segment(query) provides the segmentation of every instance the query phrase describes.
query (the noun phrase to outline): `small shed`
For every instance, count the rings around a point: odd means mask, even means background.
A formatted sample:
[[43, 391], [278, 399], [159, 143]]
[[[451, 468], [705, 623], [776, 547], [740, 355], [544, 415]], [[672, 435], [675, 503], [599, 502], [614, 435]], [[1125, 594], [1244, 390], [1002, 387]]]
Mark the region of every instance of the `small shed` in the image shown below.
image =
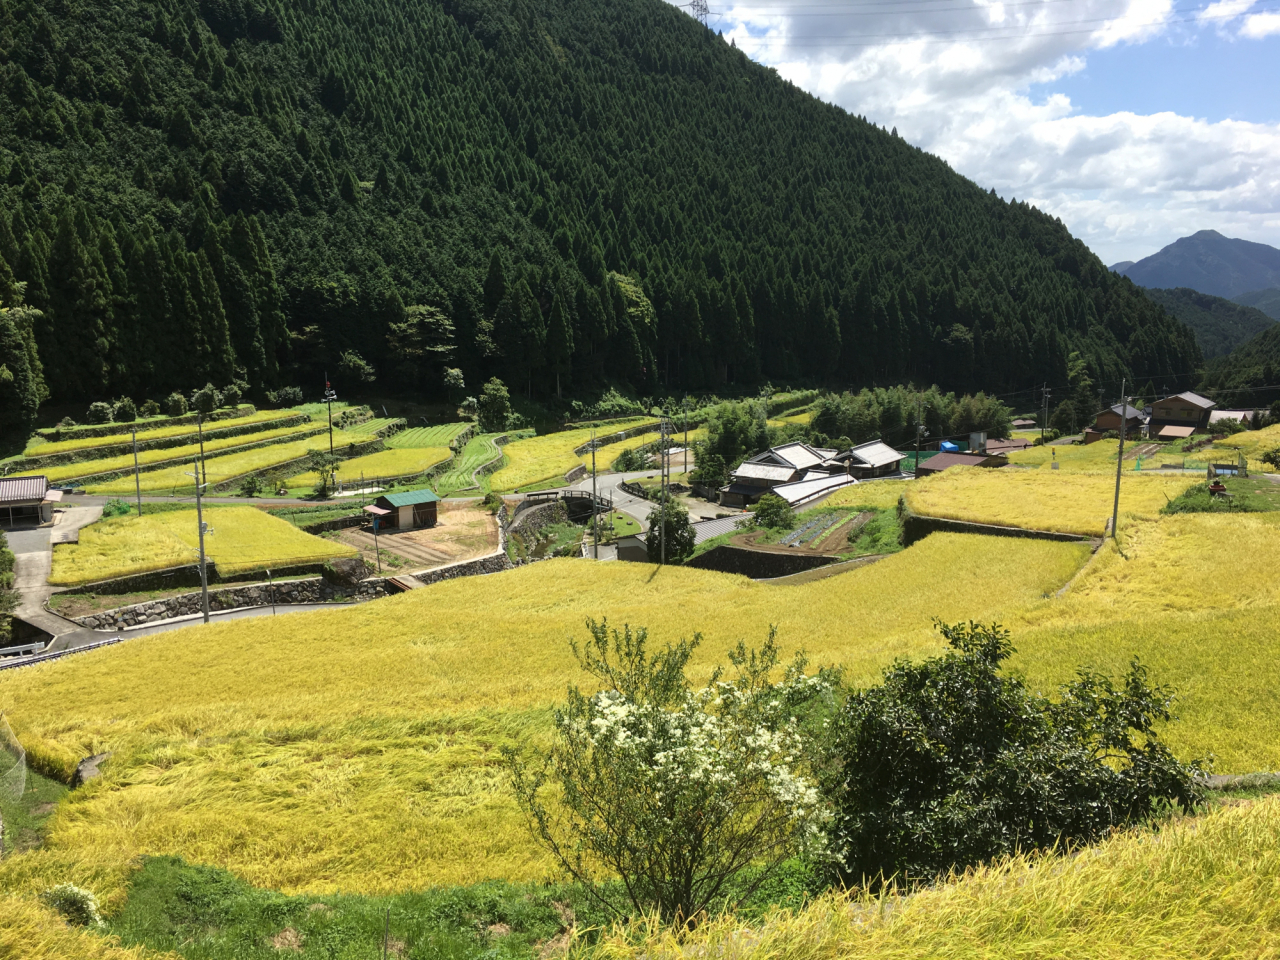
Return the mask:
[[36, 525], [51, 522], [53, 505], [62, 499], [62, 490], [50, 489], [46, 476], [32, 476], [0, 478], [0, 526], [11, 527], [28, 524]]
[[366, 508], [366, 511], [377, 517], [380, 528], [392, 528], [406, 530], [424, 527], [434, 527], [437, 522], [437, 505], [441, 498], [429, 489], [418, 490], [383, 495], [377, 499], [373, 505], [377, 510]]

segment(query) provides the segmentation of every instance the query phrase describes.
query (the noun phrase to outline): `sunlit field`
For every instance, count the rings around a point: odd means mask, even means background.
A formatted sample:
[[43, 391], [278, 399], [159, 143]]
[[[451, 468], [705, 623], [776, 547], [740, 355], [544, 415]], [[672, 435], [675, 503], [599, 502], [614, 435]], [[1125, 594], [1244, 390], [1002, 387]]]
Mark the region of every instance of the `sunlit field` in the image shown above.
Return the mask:
[[1280, 899], [1273, 895], [1280, 883], [1280, 798], [1273, 797], [1246, 804], [1219, 808], [1200, 817], [1178, 820], [1154, 833], [1140, 829], [1124, 833], [1074, 857], [1018, 858], [928, 889], [902, 900], [849, 899], [832, 894], [798, 912], [781, 911], [758, 928], [746, 929], [738, 917], [711, 922], [680, 941], [665, 931], [638, 938], [608, 937], [598, 954], [609, 960], [680, 960], [692, 956], [732, 957], [741, 960], [800, 958], [807, 960], [1028, 957], [1112, 960], [1267, 957], [1280, 953]]
[[[113, 457], [54, 466], [24, 472], [43, 475], [52, 483], [79, 477], [87, 477], [126, 470], [133, 471], [134, 455], [130, 452]], [[202, 448], [206, 456], [225, 450], [297, 435], [299, 437], [315, 434], [320, 428], [314, 422], [205, 441]], [[136, 461], [140, 466], [177, 460], [189, 460], [200, 455], [201, 445], [197, 442], [182, 446], [159, 449], [139, 450]]]
[[[132, 435], [126, 432], [68, 440], [44, 442], [33, 438], [25, 451], [26, 456], [34, 457], [110, 445], [132, 442]], [[203, 426], [205, 432], [237, 427], [286, 418], [296, 414], [291, 410], [271, 410], [258, 412], [246, 416], [206, 422]], [[149, 441], [184, 436], [197, 437], [197, 427], [195, 423], [148, 428], [144, 422], [137, 433], [137, 440], [140, 444]]]
[[[448, 447], [423, 448], [415, 447], [406, 447], [397, 449], [390, 449], [371, 454], [342, 461], [336, 472], [337, 479], [345, 483], [357, 482], [361, 477], [374, 478], [396, 478], [417, 476], [434, 466], [450, 459], [452, 452]], [[287, 486], [297, 488], [314, 486], [320, 482], [320, 476], [312, 471], [288, 479]]]
[[457, 436], [474, 425], [468, 422], [459, 422], [426, 427], [410, 427], [386, 439], [387, 447], [398, 448], [425, 448], [448, 447]]
[[[583, 458], [573, 451], [591, 440], [593, 431], [589, 429], [576, 429], [515, 441], [502, 447], [507, 459], [506, 465], [492, 474], [489, 482], [494, 491], [508, 491], [561, 476], [583, 462]], [[599, 467], [601, 458], [614, 459], [623, 448], [615, 444], [608, 444], [597, 449], [597, 463]], [[628, 421], [616, 421], [610, 425], [620, 431], [632, 428], [644, 421], [641, 417]], [[610, 436], [602, 431], [595, 431], [598, 439], [607, 441]], [[645, 442], [650, 442], [658, 437], [656, 433]]]
[[[267, 469], [302, 458], [314, 450], [328, 450], [331, 441], [327, 430], [298, 441], [275, 444], [234, 454], [210, 458], [205, 461], [205, 474], [210, 484], [217, 484], [253, 472]], [[193, 472], [194, 467], [189, 463], [139, 474], [143, 493], [162, 494], [176, 492], [194, 494], [194, 480], [186, 474]], [[105, 495], [127, 495], [134, 492], [135, 478], [131, 475], [114, 480], [100, 483], [91, 483], [86, 487], [87, 493]], [[334, 449], [346, 449], [349, 444], [366, 444], [371, 438], [335, 430], [333, 436]]]
[[889, 509], [897, 506], [899, 500], [910, 487], [911, 482], [900, 480], [875, 480], [856, 483], [838, 490], [822, 502], [821, 506], [863, 506], [881, 509]]
[[[80, 530], [79, 543], [56, 545], [53, 552], [53, 567], [49, 582], [59, 585], [73, 585], [197, 562], [199, 545], [196, 509], [106, 519]], [[272, 566], [285, 567], [356, 554], [355, 548], [307, 534], [287, 522], [252, 507], [221, 507], [204, 513], [210, 529], [205, 538], [206, 554], [224, 575]]]
[[1280, 423], [1257, 431], [1248, 431], [1236, 434], [1215, 443], [1214, 447], [1224, 447], [1242, 453], [1248, 458], [1250, 471], [1276, 473], [1280, 470], [1273, 465], [1266, 464], [1261, 461], [1261, 455], [1280, 448]]
[[[1008, 457], [1011, 464], [1037, 467], [1044, 470], [1053, 470], [1052, 464], [1057, 462], [1059, 472], [1115, 472], [1119, 440], [1102, 439], [1090, 444], [1068, 444], [1054, 445], [1048, 444], [1011, 452]], [[1126, 448], [1126, 453], [1133, 448], [1133, 438], [1129, 438]], [[1132, 464], [1126, 463], [1126, 469], [1132, 469]]]
[[546, 735], [549, 708], [579, 676], [566, 642], [591, 615], [648, 627], [658, 643], [704, 631], [700, 671], [740, 639], [759, 645], [775, 623], [784, 651], [805, 648], [818, 663], [843, 662], [853, 682], [869, 682], [891, 658], [940, 650], [930, 618], [1002, 618], [1062, 587], [1089, 555], [1085, 545], [939, 534], [865, 569], [800, 586], [779, 588], [709, 571], [580, 560], [550, 560], [498, 575], [454, 580], [350, 609], [210, 625], [146, 638], [46, 666], [0, 675], [0, 702], [34, 761], [65, 773], [85, 753], [109, 748], [114, 754], [105, 777], [55, 816], [49, 847], [20, 872], [8, 861], [0, 869], [0, 883], [39, 884], [56, 872], [93, 881], [101, 894], [118, 895], [122, 864], [142, 852], [176, 852], [198, 862], [226, 865], [256, 884], [283, 889], [384, 891], [495, 878], [544, 877], [549, 865], [529, 840], [509, 795], [497, 747], [529, 745]]
[[[908, 484], [904, 489], [906, 506], [918, 515], [1101, 537], [1113, 511], [1115, 474], [1027, 471], [970, 467], [955, 467]], [[1199, 479], [1193, 475], [1126, 472], [1122, 474], [1120, 498], [1121, 523], [1130, 516], [1151, 516]]]

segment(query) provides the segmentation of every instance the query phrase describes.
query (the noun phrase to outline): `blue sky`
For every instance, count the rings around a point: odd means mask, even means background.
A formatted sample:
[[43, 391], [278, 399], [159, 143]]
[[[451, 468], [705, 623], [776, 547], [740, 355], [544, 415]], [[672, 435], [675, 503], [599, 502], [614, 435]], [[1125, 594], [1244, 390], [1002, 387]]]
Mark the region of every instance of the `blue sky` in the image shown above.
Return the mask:
[[1144, 257], [1180, 237], [1204, 228], [1280, 247], [1280, 0], [838, 0], [712, 0], [713, 24], [753, 57], [817, 96], [900, 132], [905, 138], [946, 159], [954, 169], [1005, 196], [1029, 201], [1061, 219], [1107, 263]]

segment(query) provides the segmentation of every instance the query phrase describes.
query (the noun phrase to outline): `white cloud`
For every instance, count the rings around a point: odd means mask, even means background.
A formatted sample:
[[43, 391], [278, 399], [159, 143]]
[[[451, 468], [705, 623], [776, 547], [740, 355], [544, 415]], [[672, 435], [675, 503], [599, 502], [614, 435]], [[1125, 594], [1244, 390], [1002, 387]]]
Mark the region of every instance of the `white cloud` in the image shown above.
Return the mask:
[[1280, 13], [1270, 12], [1264, 12], [1248, 16], [1241, 28], [1241, 35], [1250, 39], [1261, 39], [1271, 35], [1280, 34]]
[[1005, 196], [1026, 199], [1060, 218], [1107, 262], [1140, 257], [1203, 227], [1280, 246], [1280, 125], [1225, 121], [1214, 123], [1174, 114], [1086, 116], [1061, 94], [1033, 100], [1031, 86], [1049, 84], [1084, 68], [1091, 50], [1145, 42], [1173, 30], [1199, 29], [1195, 23], [1253, 39], [1280, 32], [1280, 13], [1251, 13], [1255, 0], [1219, 0], [1194, 12], [1169, 0], [977, 0], [961, 6], [950, 0], [832, 6], [830, 0], [739, 0], [724, 9], [718, 24], [746, 52], [810, 92], [900, 133], [910, 141], [946, 159], [954, 169]]

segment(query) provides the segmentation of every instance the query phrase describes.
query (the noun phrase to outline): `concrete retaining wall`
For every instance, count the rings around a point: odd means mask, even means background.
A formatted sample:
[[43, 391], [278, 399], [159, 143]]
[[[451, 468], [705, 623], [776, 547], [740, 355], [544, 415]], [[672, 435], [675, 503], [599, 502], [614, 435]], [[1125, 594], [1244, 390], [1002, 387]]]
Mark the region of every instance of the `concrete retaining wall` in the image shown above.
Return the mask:
[[729, 545], [723, 545], [712, 549], [685, 564], [690, 567], [744, 575], [754, 579], [770, 579], [787, 576], [837, 562], [840, 558], [809, 554], [788, 554], [753, 550]]
[[909, 546], [934, 532], [966, 533], [1017, 538], [1043, 539], [1058, 542], [1088, 542], [1096, 538], [1073, 534], [970, 522], [918, 515], [900, 504], [899, 511], [902, 528], [902, 541], [904, 546]]

